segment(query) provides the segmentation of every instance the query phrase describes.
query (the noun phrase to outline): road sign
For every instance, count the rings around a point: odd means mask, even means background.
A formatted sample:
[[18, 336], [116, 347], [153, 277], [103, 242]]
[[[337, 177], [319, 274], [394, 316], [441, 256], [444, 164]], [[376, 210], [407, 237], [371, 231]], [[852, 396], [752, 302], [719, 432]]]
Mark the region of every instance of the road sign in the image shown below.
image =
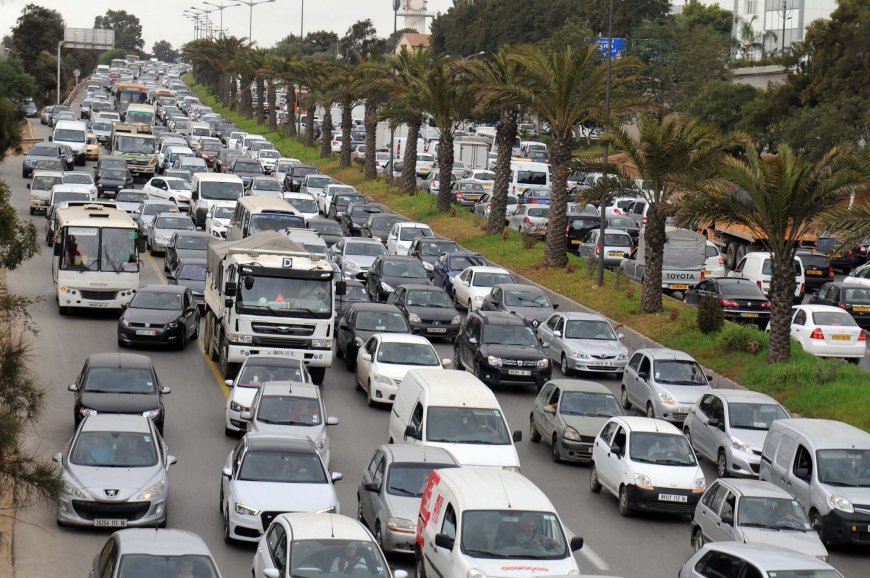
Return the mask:
[[81, 73], [79, 69], [75, 69], [73, 72], [73, 75], [76, 79], [76, 81], [79, 77]]
[[64, 46], [67, 48], [75, 48], [109, 50], [114, 48], [115, 35], [114, 30], [106, 29], [72, 28], [66, 27], [64, 30]]
[[609, 51], [611, 59], [619, 59], [624, 58], [626, 47], [626, 38], [609, 38], [603, 37], [597, 39], [598, 45], [603, 57], [607, 58]]

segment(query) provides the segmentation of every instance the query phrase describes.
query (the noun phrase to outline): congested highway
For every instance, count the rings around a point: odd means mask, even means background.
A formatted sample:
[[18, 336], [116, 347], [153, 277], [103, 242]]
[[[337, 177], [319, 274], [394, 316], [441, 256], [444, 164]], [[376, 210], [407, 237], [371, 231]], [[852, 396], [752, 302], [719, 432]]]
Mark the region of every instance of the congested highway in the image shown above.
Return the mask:
[[[672, 577], [692, 552], [687, 519], [658, 515], [618, 516], [615, 498], [589, 492], [589, 467], [552, 463], [548, 446], [528, 442], [528, 418], [535, 395], [534, 388], [495, 387], [495, 393], [512, 430], [523, 430], [524, 440], [516, 445], [524, 474], [548, 495], [568, 528], [585, 539], [585, 545], [576, 555], [582, 573], [644, 578]], [[222, 464], [237, 441], [224, 435], [224, 409], [228, 391], [215, 364], [204, 354], [201, 340], [183, 351], [137, 350], [152, 357], [162, 383], [173, 389], [166, 401], [165, 440], [178, 463], [170, 469], [169, 527], [194, 531], [206, 540], [225, 577], [249, 575], [254, 547], [224, 544], [218, 493]], [[50, 253], [45, 250], [8, 277], [10, 291], [40, 299], [31, 312], [40, 330], [34, 341], [32, 364], [48, 390], [45, 413], [31, 440], [38, 454], [48, 457], [61, 450], [73, 435], [72, 394], [67, 391], [88, 354], [119, 351], [116, 341], [117, 315], [88, 314], [58, 315], [50, 276]], [[352, 516], [356, 513], [358, 481], [376, 446], [387, 441], [388, 409], [367, 407], [364, 395], [355, 389], [352, 375], [340, 363], [328, 368], [322, 389], [328, 415], [339, 417], [340, 424], [330, 429], [333, 470], [345, 474], [337, 484], [342, 513]], [[17, 576], [87, 576], [93, 558], [108, 536], [106, 531], [57, 527], [54, 508], [36, 504], [25, 511], [15, 530], [15, 566]], [[32, 219], [42, 231], [44, 218], [28, 216], [27, 182], [19, 172], [21, 157], [10, 157], [0, 168], [0, 176], [11, 185], [14, 205], [21, 219]], [[867, 576], [867, 558], [865, 553], [834, 549], [829, 560], [848, 578]], [[143, 254], [142, 283], [166, 283], [161, 258]], [[397, 556], [390, 559], [392, 567], [413, 571], [413, 558]], [[453, 358], [453, 349], [448, 340], [433, 343], [442, 358]], [[619, 382], [616, 378], [593, 377], [618, 394]], [[46, 138], [49, 130], [31, 119], [34, 136]], [[707, 462], [702, 462], [708, 484], [715, 478], [715, 469]], [[554, 367], [553, 378], [561, 376]]]

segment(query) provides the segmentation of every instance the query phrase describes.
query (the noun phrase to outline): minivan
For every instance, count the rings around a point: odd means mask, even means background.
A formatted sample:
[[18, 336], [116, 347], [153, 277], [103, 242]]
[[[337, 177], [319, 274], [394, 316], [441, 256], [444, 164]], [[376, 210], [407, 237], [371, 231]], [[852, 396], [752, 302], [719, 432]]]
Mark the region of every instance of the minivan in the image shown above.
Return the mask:
[[85, 165], [86, 159], [87, 137], [87, 127], [85, 123], [80, 121], [71, 121], [61, 120], [56, 123], [52, 134], [50, 140], [56, 144], [69, 146], [75, 154], [75, 165]]
[[839, 543], [867, 545], [870, 541], [870, 434], [854, 426], [833, 420], [796, 418], [775, 421], [769, 430], [762, 452], [759, 475], [759, 480], [771, 482], [793, 495], [808, 513], [813, 527], [825, 545]]
[[244, 186], [241, 178], [231, 174], [207, 173], [198, 173], [193, 176], [191, 198], [192, 213], [197, 227], [204, 227], [207, 212], [213, 203], [220, 201], [236, 201], [244, 195]]
[[520, 430], [511, 434], [496, 397], [489, 388], [473, 375], [462, 371], [435, 368], [410, 370], [399, 386], [390, 415], [389, 428], [389, 443], [408, 443], [438, 446], [449, 450], [463, 466], [492, 466], [519, 471], [519, 461], [514, 444], [522, 438]]
[[[743, 256], [733, 271], [729, 272], [728, 276], [744, 278], [754, 281], [766, 296], [769, 296], [772, 273], [772, 260], [770, 252], [750, 252]], [[804, 269], [801, 259], [796, 256], [794, 262], [795, 280], [794, 301], [799, 304], [805, 294], [805, 276]]]
[[235, 241], [265, 230], [280, 231], [290, 228], [305, 228], [304, 218], [297, 210], [284, 200], [270, 197], [248, 196], [238, 200], [234, 214], [230, 221], [226, 237], [227, 241]]
[[546, 163], [532, 162], [512, 162], [511, 167], [510, 188], [509, 192], [513, 195], [519, 195], [525, 192], [534, 190], [549, 191], [550, 187], [550, 176], [549, 167]]

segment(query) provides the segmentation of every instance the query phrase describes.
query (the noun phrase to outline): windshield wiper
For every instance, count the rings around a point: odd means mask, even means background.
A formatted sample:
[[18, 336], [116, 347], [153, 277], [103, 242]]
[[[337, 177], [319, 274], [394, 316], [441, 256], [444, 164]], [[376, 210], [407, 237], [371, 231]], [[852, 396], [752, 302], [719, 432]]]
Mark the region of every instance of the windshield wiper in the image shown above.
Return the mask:
[[746, 528], [757, 528], [773, 530], [775, 531], [779, 531], [779, 528], [765, 524], [759, 523], [740, 523], [740, 526]]
[[475, 549], [470, 549], [466, 548], [466, 552], [470, 554], [474, 553], [485, 556], [502, 558], [503, 557], [509, 557], [497, 552], [487, 550]]
[[634, 461], [646, 463], [654, 463], [652, 464], [659, 463], [657, 461], [639, 457], [632, 456], [631, 459]]
[[420, 495], [417, 491], [410, 490], [403, 488], [390, 488], [390, 491], [398, 493], [409, 496], [416, 497]]
[[670, 465], [690, 466], [694, 466], [695, 464], [679, 460], [669, 459], [663, 460], [656, 460], [652, 463]]

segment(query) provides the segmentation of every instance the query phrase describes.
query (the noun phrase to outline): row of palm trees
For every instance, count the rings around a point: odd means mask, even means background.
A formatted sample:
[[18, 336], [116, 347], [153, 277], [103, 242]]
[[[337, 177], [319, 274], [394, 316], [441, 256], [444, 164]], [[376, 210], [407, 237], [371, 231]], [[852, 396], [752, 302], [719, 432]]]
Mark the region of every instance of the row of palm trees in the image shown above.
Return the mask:
[[[454, 135], [463, 123], [476, 118], [497, 117], [495, 145], [497, 156], [492, 206], [486, 229], [491, 236], [503, 231], [510, 174], [511, 153], [520, 116], [530, 112], [549, 125], [552, 138], [550, 161], [552, 170], [551, 207], [543, 261], [546, 267], [564, 267], [567, 262], [564, 231], [567, 223], [567, 176], [574, 170], [601, 172], [608, 176], [586, 193], [587, 200], [605, 202], [617, 191], [633, 190], [636, 178], [651, 185], [638, 193], [650, 203], [644, 234], [646, 264], [640, 307], [649, 314], [662, 310], [661, 278], [666, 218], [676, 215], [682, 224], [713, 222], [745, 225], [758, 232], [773, 255], [771, 336], [767, 355], [770, 362], [786, 361], [790, 356], [789, 319], [795, 281], [791, 266], [801, 233], [822, 225], [830, 232], [842, 231], [852, 239], [870, 235], [869, 207], [841, 208], [849, 197], [870, 183], [870, 162], [852, 147], [836, 148], [817, 163], [809, 163], [784, 146], [774, 154], [759, 155], [757, 147], [743, 134], [722, 134], [690, 118], [656, 115], [656, 106], [639, 88], [637, 63], [631, 60], [613, 61], [611, 74], [595, 45], [547, 52], [537, 46], [505, 47], [481, 59], [452, 58], [423, 49], [402, 52], [383, 61], [363, 60], [357, 65], [309, 58], [287, 59], [249, 45], [245, 39], [225, 38], [193, 41], [184, 47], [184, 55], [193, 63], [194, 78], [214, 92], [224, 105], [266, 124], [263, 102], [268, 102], [268, 125], [276, 130], [276, 87], [300, 87], [301, 104], [310, 120], [318, 106], [323, 109], [322, 134], [329, 135], [333, 131], [332, 107], [337, 104], [342, 112], [339, 125], [343, 135], [340, 165], [351, 166], [351, 111], [359, 102], [365, 105], [366, 150], [374, 152], [377, 122], [408, 126], [399, 190], [412, 195], [416, 189], [415, 166], [417, 137], [425, 118], [432, 118], [440, 133], [438, 164], [443, 175], [452, 172]], [[573, 157], [576, 127], [587, 122], [609, 127], [602, 140], [618, 154], [608, 158]], [[437, 209], [448, 212], [452, 203], [449, 178], [440, 180]], [[365, 165], [365, 178], [376, 179], [375, 155], [368, 154]], [[302, 141], [314, 146], [314, 124], [308, 121]], [[288, 135], [295, 136], [294, 106], [289, 106]], [[321, 139], [321, 157], [331, 156], [330, 138]], [[258, 104], [255, 111], [248, 87], [254, 85]]]

